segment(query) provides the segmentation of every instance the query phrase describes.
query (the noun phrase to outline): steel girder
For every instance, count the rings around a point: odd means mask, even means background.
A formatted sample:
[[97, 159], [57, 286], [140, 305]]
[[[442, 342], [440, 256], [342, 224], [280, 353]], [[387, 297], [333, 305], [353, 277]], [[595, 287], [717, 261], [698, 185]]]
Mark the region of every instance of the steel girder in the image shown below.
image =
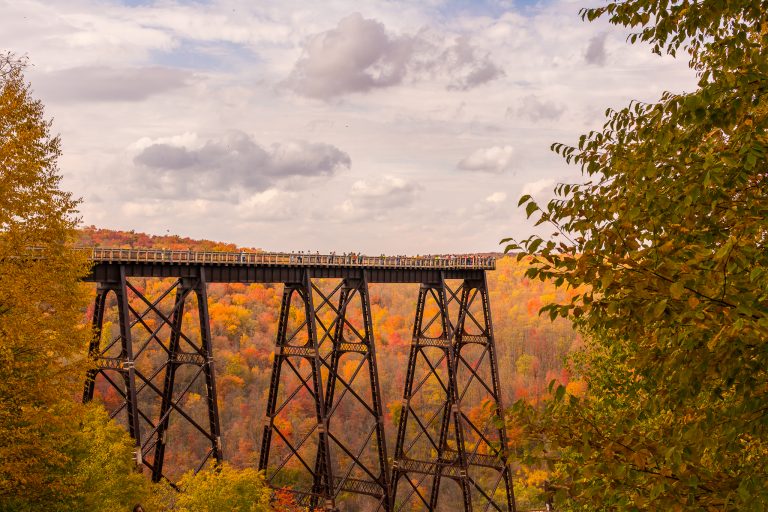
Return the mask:
[[[449, 479], [458, 484], [462, 506], [465, 511], [479, 510], [516, 511], [508, 460], [508, 443], [502, 419], [503, 411], [487, 285], [484, 279], [465, 280], [454, 290], [443, 279], [433, 283], [422, 283], [419, 293], [392, 470], [392, 493], [396, 511], [415, 506], [428, 510], [436, 510], [440, 504], [453, 511], [456, 505], [446, 503], [446, 493], [441, 491], [442, 480]], [[472, 403], [484, 403], [486, 408], [480, 411], [465, 404], [468, 393], [472, 394]], [[437, 396], [440, 406], [431, 406]]]
[[[152, 301], [127, 279], [122, 269], [119, 280], [98, 283], [92, 322], [93, 334], [88, 353], [96, 365], [87, 373], [83, 396], [84, 403], [93, 399], [99, 377], [119, 395], [119, 401], [109, 413], [113, 419], [124, 411], [129, 432], [135, 443], [137, 465], [149, 467], [153, 482], [168, 476], [163, 471], [172, 416], [175, 422], [184, 422], [205, 439], [208, 448], [194, 467], [197, 472], [211, 459], [218, 461], [222, 459], [222, 451], [205, 277], [202, 267], [197, 277], [177, 279]], [[106, 341], [103, 331], [106, 307], [110, 292], [116, 296], [119, 336]], [[197, 307], [197, 334], [184, 332], [194, 326], [184, 326], [185, 304], [194, 297]], [[198, 391], [207, 413], [196, 414], [186, 400], [193, 389]], [[181, 380], [177, 375], [183, 366], [189, 369]], [[159, 361], [149, 355], [159, 351], [164, 354]], [[131, 297], [142, 306], [133, 307]], [[173, 304], [169, 309], [167, 304], [172, 296]]]

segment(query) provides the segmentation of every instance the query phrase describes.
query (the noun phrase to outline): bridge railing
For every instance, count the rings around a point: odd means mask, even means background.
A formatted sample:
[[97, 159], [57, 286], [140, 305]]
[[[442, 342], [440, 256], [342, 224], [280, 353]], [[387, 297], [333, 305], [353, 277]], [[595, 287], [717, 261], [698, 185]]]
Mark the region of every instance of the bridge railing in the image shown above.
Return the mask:
[[428, 256], [370, 256], [355, 254], [338, 255], [334, 254], [286, 253], [262, 252], [186, 251], [182, 250], [109, 248], [94, 247], [82, 247], [77, 250], [89, 252], [92, 260], [102, 262], [134, 262], [188, 264], [261, 265], [333, 266], [347, 266], [397, 268], [476, 269], [495, 270], [495, 257], [472, 254]]

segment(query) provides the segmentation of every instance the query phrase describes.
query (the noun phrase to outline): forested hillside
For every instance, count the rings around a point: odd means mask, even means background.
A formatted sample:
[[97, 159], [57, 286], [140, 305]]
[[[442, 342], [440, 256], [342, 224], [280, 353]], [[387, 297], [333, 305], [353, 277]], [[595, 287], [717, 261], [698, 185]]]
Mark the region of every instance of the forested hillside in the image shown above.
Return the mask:
[[[255, 464], [262, 429], [282, 288], [282, 284], [210, 284], [208, 293], [217, 376], [218, 394], [226, 458], [238, 467]], [[504, 398], [507, 405], [522, 397], [535, 402], [545, 393], [549, 382], [554, 378], [567, 385], [569, 376], [563, 365], [564, 356], [578, 344], [578, 337], [567, 322], [538, 316], [542, 304], [567, 298], [550, 284], [524, 278], [526, 265], [511, 257], [499, 257], [496, 270], [488, 274], [492, 311]], [[418, 286], [370, 284], [372, 314], [384, 405], [387, 412], [386, 430], [389, 447], [393, 447], [397, 417], [404, 382]], [[173, 236], [151, 236], [138, 233], [113, 231], [91, 227], [81, 230], [79, 244], [85, 246], [163, 248], [181, 250], [241, 250], [233, 245], [209, 241], [199, 241]], [[190, 429], [169, 440], [170, 444], [183, 443], [187, 450], [169, 450], [169, 474], [178, 475], [192, 463], [190, 445], [204, 442]], [[151, 299], [166, 289], [169, 283], [160, 280], [138, 279], [133, 282], [141, 292]], [[103, 381], [99, 381], [97, 391], [110, 409], [120, 402], [118, 394]], [[106, 317], [107, 332], [117, 336], [116, 310], [113, 304]], [[145, 359], [136, 363], [151, 366], [153, 358], [159, 361], [165, 354], [157, 348], [149, 348]], [[464, 400], [464, 407], [480, 410], [483, 404], [469, 396]], [[185, 321], [193, 331], [197, 312], [185, 313]], [[345, 422], [345, 427], [354, 432], [357, 427], [355, 418], [352, 414]], [[193, 391], [186, 399], [191, 407], [201, 396]]]

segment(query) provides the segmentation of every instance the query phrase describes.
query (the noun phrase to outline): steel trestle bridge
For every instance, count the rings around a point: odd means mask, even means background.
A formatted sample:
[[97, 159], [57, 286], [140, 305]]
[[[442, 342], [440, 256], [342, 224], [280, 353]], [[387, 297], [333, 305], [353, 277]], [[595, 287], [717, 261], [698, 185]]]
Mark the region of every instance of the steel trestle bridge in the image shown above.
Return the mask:
[[[93, 400], [97, 379], [103, 379], [119, 398], [110, 415], [123, 415], [136, 447], [137, 462], [148, 468], [154, 482], [168, 477], [164, 467], [172, 435], [171, 421], [183, 423], [209, 447], [188, 469], [199, 470], [208, 460], [224, 460], [207, 292], [207, 283], [283, 283], [266, 411], [261, 430], [258, 466], [273, 487], [292, 493], [300, 505], [332, 511], [344, 508], [342, 496], [355, 495], [370, 501], [369, 510], [479, 510], [516, 511], [502, 401], [486, 274], [495, 268], [495, 258], [479, 255], [405, 257], [294, 253], [176, 251], [152, 249], [81, 248], [89, 253], [93, 266], [86, 280], [97, 284], [89, 352], [96, 364], [86, 377], [83, 401]], [[420, 283], [401, 404], [394, 453], [387, 450], [368, 283]], [[141, 278], [171, 278], [173, 283], [151, 294], [137, 281]], [[117, 304], [117, 337], [105, 332], [105, 312], [110, 304]], [[363, 435], [350, 435], [343, 422], [351, 413], [362, 426]], [[302, 431], [294, 426], [296, 411], [309, 414]], [[462, 504], [447, 501], [452, 494], [440, 491], [450, 485]], [[162, 363], [146, 363], [149, 353], [162, 354]], [[205, 413], [192, 409], [191, 402], [204, 402]], [[193, 389], [200, 400], [189, 400]], [[194, 307], [198, 318], [187, 314]]]

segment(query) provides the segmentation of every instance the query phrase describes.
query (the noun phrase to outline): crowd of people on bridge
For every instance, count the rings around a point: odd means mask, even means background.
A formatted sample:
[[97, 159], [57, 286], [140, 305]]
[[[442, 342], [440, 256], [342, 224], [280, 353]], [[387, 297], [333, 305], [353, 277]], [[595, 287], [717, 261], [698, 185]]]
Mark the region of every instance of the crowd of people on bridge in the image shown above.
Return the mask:
[[292, 251], [289, 257], [289, 263], [317, 263], [359, 265], [406, 266], [414, 265], [419, 266], [450, 266], [492, 266], [495, 262], [495, 257], [469, 254], [418, 255], [414, 256], [402, 255], [388, 256], [384, 254], [377, 256], [370, 256], [355, 252], [345, 252], [340, 255], [333, 251], [328, 255], [321, 255], [318, 250], [314, 253], [301, 251], [297, 252]]

